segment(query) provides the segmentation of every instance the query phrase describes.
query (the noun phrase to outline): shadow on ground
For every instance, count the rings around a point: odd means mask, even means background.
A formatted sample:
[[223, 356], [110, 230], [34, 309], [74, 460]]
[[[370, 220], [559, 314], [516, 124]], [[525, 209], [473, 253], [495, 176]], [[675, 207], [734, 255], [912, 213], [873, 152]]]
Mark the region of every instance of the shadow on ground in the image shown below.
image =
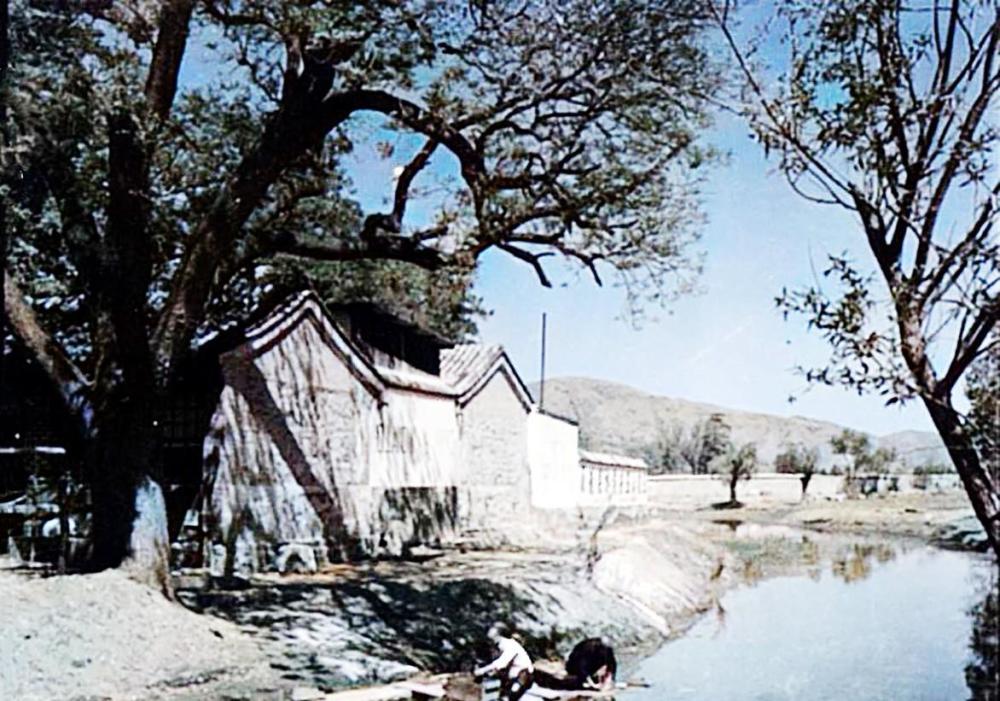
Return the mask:
[[401, 581], [398, 573], [384, 575], [371, 571], [356, 571], [342, 578], [321, 578], [257, 582], [239, 589], [214, 588], [181, 590], [178, 597], [191, 609], [229, 619], [260, 640], [273, 666], [287, 681], [325, 688], [404, 677], [419, 669], [434, 672], [468, 670], [493, 655], [485, 639], [485, 632], [494, 621], [509, 621], [518, 629], [526, 647], [535, 659], [556, 657], [565, 637], [554, 628], [540, 635], [538, 621], [558, 620], [558, 605], [516, 591], [512, 586], [483, 578], [467, 578]]

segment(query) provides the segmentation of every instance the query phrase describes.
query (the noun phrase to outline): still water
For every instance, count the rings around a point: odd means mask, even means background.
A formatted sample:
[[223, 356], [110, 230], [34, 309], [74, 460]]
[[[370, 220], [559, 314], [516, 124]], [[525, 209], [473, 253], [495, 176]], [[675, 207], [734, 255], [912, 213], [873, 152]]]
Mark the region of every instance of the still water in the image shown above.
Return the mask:
[[704, 699], [734, 701], [919, 700], [936, 701], [973, 698], [966, 683], [966, 666], [976, 661], [969, 644], [973, 621], [970, 611], [996, 583], [991, 564], [982, 556], [920, 547], [903, 552], [886, 545], [854, 546], [851, 556], [819, 563], [810, 575], [771, 579], [731, 592], [722, 599], [720, 610], [706, 616], [682, 638], [667, 645], [641, 665], [636, 674], [651, 684], [651, 688], [628, 693], [629, 701], [672, 701], [676, 699]]

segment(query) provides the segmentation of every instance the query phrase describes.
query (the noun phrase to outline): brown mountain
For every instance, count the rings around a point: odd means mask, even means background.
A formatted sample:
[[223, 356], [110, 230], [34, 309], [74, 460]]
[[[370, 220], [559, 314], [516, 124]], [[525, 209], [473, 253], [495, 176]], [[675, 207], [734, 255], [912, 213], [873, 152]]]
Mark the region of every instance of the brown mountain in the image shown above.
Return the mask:
[[[678, 425], [685, 433], [696, 423], [716, 413], [721, 414], [731, 429], [734, 442], [756, 442], [760, 459], [769, 464], [785, 445], [797, 443], [820, 450], [820, 469], [829, 467], [834, 459], [829, 441], [845, 428], [834, 423], [803, 417], [788, 417], [730, 409], [713, 405], [649, 394], [625, 385], [595, 379], [570, 377], [546, 380], [544, 406], [547, 411], [575, 420], [580, 424], [582, 444], [589, 449], [648, 457], [655, 455], [657, 444]], [[899, 469], [934, 463], [950, 465], [947, 454], [937, 434], [931, 432], [905, 431], [881, 436], [872, 436], [874, 445], [894, 449], [900, 459]], [[538, 397], [538, 384], [531, 387], [534, 396]]]

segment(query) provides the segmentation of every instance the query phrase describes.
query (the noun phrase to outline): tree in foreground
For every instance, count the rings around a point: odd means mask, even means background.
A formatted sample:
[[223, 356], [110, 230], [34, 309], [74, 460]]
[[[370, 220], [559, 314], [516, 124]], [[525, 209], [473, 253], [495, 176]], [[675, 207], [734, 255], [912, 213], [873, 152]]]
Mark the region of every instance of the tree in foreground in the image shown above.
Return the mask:
[[[291, 273], [335, 288], [344, 266], [317, 275], [317, 261], [341, 266], [379, 260], [439, 274], [428, 299], [455, 281], [457, 305], [478, 257], [495, 250], [526, 263], [547, 286], [546, 260], [562, 258], [597, 279], [612, 274], [634, 301], [663, 299], [684, 291], [699, 267], [690, 247], [697, 236], [697, 168], [707, 155], [696, 139], [706, 123], [703, 100], [717, 82], [701, 44], [705, 20], [695, 0], [661, 4], [625, 0], [458, 3], [424, 0], [357, 3], [196, 0], [49, 3], [20, 0], [13, 2], [5, 173], [14, 173], [4, 191], [13, 246], [4, 267], [3, 306], [17, 337], [52, 378], [76, 422], [75, 454], [86, 463], [93, 508], [93, 566], [106, 568], [140, 560], [139, 570], [164, 581], [165, 547], [157, 454], [157, 412], [197, 340], [253, 303]], [[376, 148], [397, 166], [381, 185], [383, 206], [365, 209], [352, 194], [351, 168]]]
[[787, 445], [775, 458], [774, 462], [775, 472], [783, 474], [798, 474], [800, 478], [802, 491], [802, 498], [804, 499], [810, 482], [817, 469], [819, 453], [817, 448], [807, 448], [801, 444]]
[[[859, 268], [845, 255], [832, 257], [825, 275], [838, 292], [820, 288], [786, 291], [778, 301], [785, 311], [802, 313], [833, 347], [830, 365], [807, 370], [809, 380], [882, 394], [889, 404], [915, 399], [924, 405], [948, 451], [995, 552], [1000, 555], [1000, 478], [978, 455], [967, 423], [953, 401], [968, 368], [997, 344], [989, 339], [1000, 318], [1000, 240], [995, 229], [1000, 192], [995, 153], [999, 134], [995, 118], [1000, 94], [1000, 6], [989, 0], [914, 2], [905, 0], [781, 0], [766, 30], [743, 42], [728, 1], [714, 2], [711, 8], [743, 76], [744, 90], [740, 109], [766, 153], [774, 155], [794, 191], [810, 201], [852, 212], [882, 283]], [[785, 52], [774, 76], [756, 60], [764, 52]], [[888, 290], [888, 301], [880, 300], [879, 286]]]

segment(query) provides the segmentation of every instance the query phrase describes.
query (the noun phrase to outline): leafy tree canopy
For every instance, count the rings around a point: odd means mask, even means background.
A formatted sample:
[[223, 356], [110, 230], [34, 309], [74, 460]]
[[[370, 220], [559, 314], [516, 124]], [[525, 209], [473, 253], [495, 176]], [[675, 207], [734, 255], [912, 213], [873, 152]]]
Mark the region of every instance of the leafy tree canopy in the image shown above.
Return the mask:
[[[704, 18], [699, 2], [555, 2], [279, 2], [258, 0], [50, 2], [15, 0], [11, 9], [10, 138], [4, 153], [12, 173], [9, 228], [14, 235], [11, 269], [45, 322], [89, 370], [117, 353], [94, 338], [108, 312], [100, 287], [127, 266], [136, 272], [143, 314], [159, 359], [168, 365], [194, 337], [238, 315], [269, 289], [308, 282], [331, 300], [360, 297], [423, 313], [423, 321], [454, 337], [470, 332], [481, 304], [470, 292], [472, 263], [485, 251], [496, 248], [533, 266], [544, 285], [550, 281], [541, 264], [547, 256], [563, 256], [600, 278], [612, 272], [637, 300], [660, 299], [686, 289], [699, 266], [690, 246], [697, 236], [697, 166], [712, 154], [697, 141], [707, 122], [702, 99], [718, 82], [700, 42]], [[377, 147], [397, 165], [394, 179], [384, 183], [385, 211], [363, 211], [353, 192], [359, 154]], [[110, 245], [118, 176], [128, 181], [122, 202], [134, 195], [125, 244]], [[412, 216], [414, 202], [422, 202], [433, 215]]]
[[774, 459], [774, 468], [777, 473], [810, 475], [816, 472], [819, 458], [818, 448], [807, 448], [801, 444], [796, 443], [785, 447]]
[[970, 370], [967, 382], [967, 393], [971, 404], [969, 415], [970, 430], [983, 463], [1000, 479], [1000, 345], [995, 347], [976, 362]]
[[845, 428], [839, 435], [833, 437], [830, 441], [834, 454], [846, 456], [851, 460], [849, 474], [853, 476], [865, 473], [888, 473], [891, 465], [896, 459], [896, 453], [890, 449], [880, 447], [874, 448], [868, 435]]

